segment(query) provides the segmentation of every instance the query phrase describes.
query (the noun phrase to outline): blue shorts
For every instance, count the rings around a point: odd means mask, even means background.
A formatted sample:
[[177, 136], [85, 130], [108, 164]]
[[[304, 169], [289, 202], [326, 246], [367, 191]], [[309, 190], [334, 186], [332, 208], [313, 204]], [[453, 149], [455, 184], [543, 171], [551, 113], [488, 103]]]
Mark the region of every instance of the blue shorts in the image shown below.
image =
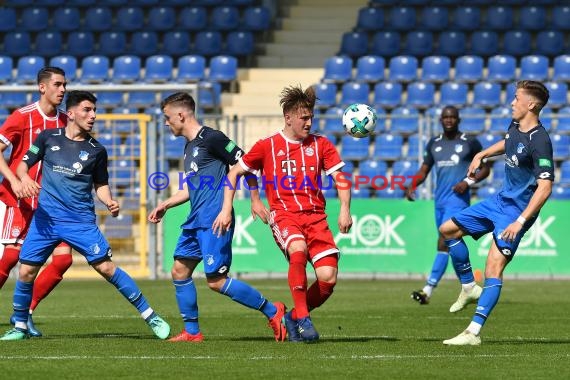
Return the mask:
[[34, 216], [31, 222], [28, 233], [22, 247], [20, 254], [20, 262], [25, 264], [34, 265], [43, 265], [56, 247], [62, 242], [69, 244], [73, 249], [82, 254], [90, 265], [109, 259], [111, 256], [111, 249], [107, 241], [95, 223], [63, 223], [41, 218]]
[[233, 229], [231, 229], [219, 237], [213, 233], [212, 228], [197, 228], [193, 229], [183, 229], [176, 246], [174, 254], [174, 259], [185, 259], [199, 261], [204, 260], [204, 272], [207, 277], [215, 277], [227, 274], [230, 268], [232, 259], [232, 247]]
[[452, 218], [452, 216], [460, 212], [469, 206], [455, 206], [453, 207], [436, 207], [435, 210], [435, 218], [436, 226], [439, 230], [439, 228], [443, 223]]
[[505, 228], [515, 221], [521, 215], [521, 210], [515, 205], [503, 201], [497, 196], [482, 201], [454, 215], [452, 219], [458, 227], [468, 235], [470, 235], [476, 240], [485, 234], [492, 231], [494, 240], [500, 252], [510, 261], [514, 255], [522, 238], [526, 232], [535, 222], [537, 217], [529, 218], [521, 230], [513, 241], [509, 242], [503, 241], [500, 237]]

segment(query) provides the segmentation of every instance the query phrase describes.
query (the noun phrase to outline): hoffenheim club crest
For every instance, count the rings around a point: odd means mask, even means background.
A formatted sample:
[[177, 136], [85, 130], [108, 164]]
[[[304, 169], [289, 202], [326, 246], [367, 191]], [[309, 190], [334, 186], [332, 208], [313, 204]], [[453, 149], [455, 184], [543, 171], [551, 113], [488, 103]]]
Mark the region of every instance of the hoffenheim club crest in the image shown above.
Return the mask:
[[88, 159], [89, 153], [85, 151], [81, 150], [83, 151], [80, 151], [79, 156], [80, 160], [82, 161], [86, 161]]

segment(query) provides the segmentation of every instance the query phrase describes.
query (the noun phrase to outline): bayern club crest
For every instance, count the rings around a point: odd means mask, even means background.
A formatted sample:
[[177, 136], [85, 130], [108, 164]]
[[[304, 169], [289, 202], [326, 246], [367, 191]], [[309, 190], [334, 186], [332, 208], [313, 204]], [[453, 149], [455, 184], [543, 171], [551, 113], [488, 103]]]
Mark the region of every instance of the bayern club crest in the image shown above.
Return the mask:
[[314, 149], [311, 147], [307, 147], [305, 150], [305, 154], [310, 157], [314, 155]]

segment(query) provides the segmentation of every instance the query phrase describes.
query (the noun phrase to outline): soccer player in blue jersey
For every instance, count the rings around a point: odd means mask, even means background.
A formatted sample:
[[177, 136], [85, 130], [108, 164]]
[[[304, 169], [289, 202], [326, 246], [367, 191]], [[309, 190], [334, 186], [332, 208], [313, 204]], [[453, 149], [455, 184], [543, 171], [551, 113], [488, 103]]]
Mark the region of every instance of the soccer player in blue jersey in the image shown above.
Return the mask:
[[[464, 134], [459, 129], [460, 120], [458, 108], [452, 106], [447, 106], [442, 109], [440, 120], [443, 129], [443, 133], [430, 139], [425, 149], [423, 164], [415, 175], [417, 179], [416, 186], [422, 184], [433, 167], [435, 167], [436, 177], [436, 185], [434, 194], [435, 204], [435, 220], [437, 228], [454, 214], [469, 206], [470, 202], [470, 186], [486, 178], [489, 174], [489, 169], [487, 165], [483, 165], [473, 178], [466, 177], [465, 174], [474, 156], [482, 150], [481, 144], [475, 137]], [[446, 270], [448, 263], [449, 253], [443, 237], [439, 234], [437, 245], [437, 253], [433, 263], [431, 272], [423, 289], [411, 292], [411, 298], [422, 304], [428, 304], [434, 289], [438, 284]], [[471, 299], [477, 300], [482, 290], [476, 283], [473, 277], [462, 282], [462, 288], [472, 295]], [[406, 198], [411, 201], [415, 200], [414, 194], [415, 188], [407, 187], [405, 193]], [[455, 303], [450, 308], [451, 312], [459, 311], [461, 306]]]
[[[270, 303], [259, 291], [242, 281], [228, 276], [232, 259], [232, 249], [233, 225], [229, 232], [217, 237], [211, 227], [223, 204], [224, 182], [230, 165], [235, 165], [244, 152], [222, 132], [200, 125], [195, 116], [196, 103], [188, 93], [178, 92], [164, 99], [161, 105], [164, 115], [166, 124], [175, 136], [182, 136], [187, 140], [184, 150], [184, 166], [187, 189], [182, 189], [158, 205], [148, 216], [148, 220], [153, 223], [159, 223], [168, 209], [190, 201], [191, 209], [186, 221], [181, 226], [182, 230], [174, 254], [174, 262], [171, 272], [176, 293], [176, 299], [184, 324], [184, 330], [169, 341], [201, 342], [204, 338], [198, 323], [198, 308], [196, 288], [192, 276], [197, 265], [203, 260], [206, 278], [209, 288], [224, 295], [245, 306], [262, 312], [268, 319], [276, 341], [284, 341], [286, 337], [286, 330], [282, 322], [286, 306], [280, 302]], [[252, 196], [260, 197], [258, 191], [252, 191]], [[263, 215], [264, 210], [259, 210], [259, 215]]]
[[493, 239], [486, 262], [484, 287], [471, 322], [465, 331], [453, 338], [442, 341], [446, 345], [481, 345], [480, 331], [498, 301], [503, 283], [503, 271], [514, 256], [521, 239], [537, 218], [540, 210], [551, 194], [554, 177], [553, 151], [551, 141], [547, 132], [539, 120], [539, 113], [548, 102], [549, 92], [542, 83], [529, 80], [525, 80], [517, 82], [515, 97], [511, 104], [513, 120], [509, 126], [505, 139], [475, 155], [468, 170], [469, 175], [475, 172], [484, 159], [505, 153], [505, 181], [502, 189], [496, 196], [487, 199], [456, 214], [439, 228], [446, 241], [454, 266], [460, 270], [462, 276], [472, 276], [468, 249], [462, 237], [469, 234], [476, 239], [488, 232], [492, 232]]
[[[22, 183], [23, 196], [33, 196], [39, 194], [39, 203], [20, 253], [20, 269], [14, 292], [13, 303], [15, 318], [15, 327], [4, 334], [0, 340], [20, 340], [28, 338], [27, 323], [33, 284], [38, 272], [56, 246], [63, 241], [83, 255], [91, 266], [117, 289], [140, 313], [157, 337], [166, 340], [170, 331], [169, 325], [155, 313], [132, 278], [111, 261], [111, 248], [97, 226], [92, 193], [93, 187], [99, 200], [105, 204], [113, 217], [119, 215], [119, 203], [113, 199], [108, 183], [107, 154], [106, 149], [90, 135], [96, 118], [96, 97], [88, 91], [70, 91], [67, 96], [66, 105], [68, 120], [65, 128], [46, 130], [40, 133], [18, 167], [16, 172]], [[41, 188], [28, 174], [28, 170], [41, 159], [43, 163], [42, 170], [43, 177]]]

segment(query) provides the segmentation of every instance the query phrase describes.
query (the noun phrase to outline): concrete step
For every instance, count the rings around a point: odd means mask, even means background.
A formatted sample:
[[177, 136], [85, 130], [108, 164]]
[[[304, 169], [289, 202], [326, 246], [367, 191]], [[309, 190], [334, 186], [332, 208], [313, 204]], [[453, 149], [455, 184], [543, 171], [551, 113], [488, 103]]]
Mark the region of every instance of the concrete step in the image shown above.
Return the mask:
[[317, 20], [322, 19], [328, 20], [333, 19], [339, 19], [344, 18], [353, 20], [353, 25], [356, 25], [358, 11], [361, 6], [357, 4], [355, 5], [318, 6], [312, 6], [298, 5], [290, 7], [286, 13], [287, 17], [292, 18], [309, 18]]
[[282, 21], [282, 30], [294, 30], [315, 31], [349, 31], [356, 26], [356, 22], [351, 18], [346, 18], [312, 19], [304, 17], [299, 18], [284, 18]]
[[304, 56], [314, 55], [323, 57], [335, 55], [339, 50], [340, 46], [340, 42], [336, 43], [303, 44], [302, 41], [299, 43], [272, 43], [260, 44], [260, 48], [264, 49], [265, 55], [298, 56]]
[[302, 42], [305, 44], [317, 44], [324, 43], [340, 45], [339, 41], [342, 39], [342, 32], [337, 30], [321, 31], [293, 30], [282, 30], [274, 32], [272, 42], [277, 43], [286, 43], [293, 44]]

